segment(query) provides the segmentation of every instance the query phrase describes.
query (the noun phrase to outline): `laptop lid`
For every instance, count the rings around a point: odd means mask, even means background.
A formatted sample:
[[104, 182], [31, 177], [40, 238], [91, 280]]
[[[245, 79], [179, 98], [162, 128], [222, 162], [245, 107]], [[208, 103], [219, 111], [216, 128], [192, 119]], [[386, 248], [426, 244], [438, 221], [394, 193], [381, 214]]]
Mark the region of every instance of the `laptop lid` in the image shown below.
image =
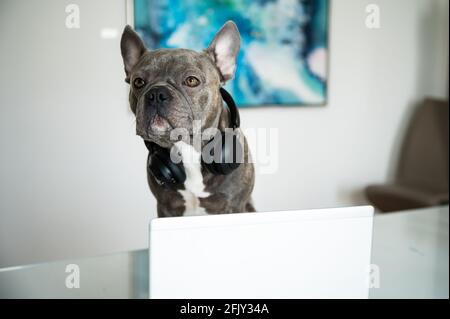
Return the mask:
[[369, 206], [360, 207], [278, 212], [233, 214], [152, 219], [150, 227], [149, 278], [149, 298], [363, 298], [368, 298], [373, 214], [373, 208]]

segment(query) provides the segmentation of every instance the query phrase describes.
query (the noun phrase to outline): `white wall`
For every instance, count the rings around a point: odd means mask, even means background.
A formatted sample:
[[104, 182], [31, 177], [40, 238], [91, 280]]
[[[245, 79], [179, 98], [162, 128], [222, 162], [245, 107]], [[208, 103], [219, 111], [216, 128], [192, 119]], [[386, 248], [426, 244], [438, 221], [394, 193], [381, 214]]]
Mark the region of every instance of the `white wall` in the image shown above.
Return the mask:
[[[134, 119], [127, 106], [127, 93], [119, 50], [119, 39], [101, 39], [101, 28], [118, 28], [119, 34], [126, 20], [124, 1], [1, 0], [0, 5], [0, 37], [2, 50], [0, 64], [0, 266], [92, 255], [146, 247], [148, 220], [156, 215], [155, 202], [146, 185], [145, 169], [146, 153], [141, 141], [134, 134]], [[329, 104], [325, 107], [280, 109], [276, 108], [243, 110], [241, 116], [244, 127], [279, 127], [280, 142], [279, 169], [275, 175], [258, 175], [254, 196], [258, 210], [270, 210], [352, 205], [364, 202], [361, 191], [369, 183], [387, 181], [392, 173], [403, 131], [414, 105], [425, 95], [446, 96], [448, 83], [448, 0], [333, 0], [331, 11]], [[365, 27], [365, 6], [369, 3], [378, 3], [382, 11], [381, 30], [370, 30]], [[65, 4], [79, 3], [81, 11], [81, 28], [76, 30], [65, 29]]]

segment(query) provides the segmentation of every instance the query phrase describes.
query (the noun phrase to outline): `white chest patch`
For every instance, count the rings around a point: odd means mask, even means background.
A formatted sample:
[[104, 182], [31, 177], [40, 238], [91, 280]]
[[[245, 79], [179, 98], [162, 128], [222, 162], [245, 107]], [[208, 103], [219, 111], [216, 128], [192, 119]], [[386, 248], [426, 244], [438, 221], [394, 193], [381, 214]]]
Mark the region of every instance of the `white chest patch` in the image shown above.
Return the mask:
[[207, 214], [204, 208], [200, 206], [199, 198], [204, 198], [209, 196], [210, 194], [204, 191], [203, 177], [201, 171], [201, 154], [195, 150], [192, 146], [182, 141], [180, 141], [174, 144], [181, 155], [186, 174], [185, 189], [178, 191], [182, 196], [185, 201], [185, 211], [183, 216], [190, 216], [207, 215]]
[[195, 196], [192, 192], [185, 190], [179, 190], [178, 192], [181, 194], [185, 202], [185, 210], [183, 214], [183, 216], [199, 216], [208, 215], [206, 211], [203, 207], [200, 206], [200, 202], [198, 197]]

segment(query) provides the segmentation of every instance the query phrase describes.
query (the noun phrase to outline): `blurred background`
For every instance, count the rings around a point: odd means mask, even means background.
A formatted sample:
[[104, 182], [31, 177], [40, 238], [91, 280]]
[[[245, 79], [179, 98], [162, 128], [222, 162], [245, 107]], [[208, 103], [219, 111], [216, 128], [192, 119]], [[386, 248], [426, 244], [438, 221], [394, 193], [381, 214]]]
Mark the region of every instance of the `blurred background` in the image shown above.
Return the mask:
[[[149, 219], [156, 217], [156, 202], [147, 185], [145, 168], [147, 156], [144, 144], [135, 134], [135, 119], [128, 106], [128, 93], [119, 46], [121, 31], [130, 18], [128, 1], [86, 0], [67, 1], [55, 0], [0, 0], [0, 148], [0, 267], [110, 253], [147, 247]], [[449, 0], [330, 0], [329, 7], [327, 100], [323, 106], [281, 108], [274, 106], [241, 109], [241, 121], [244, 128], [278, 128], [278, 169], [271, 174], [258, 173], [253, 197], [258, 211], [337, 207], [372, 203], [381, 211], [400, 210], [448, 203], [448, 60]], [[374, 2], [380, 7], [380, 28], [373, 29], [366, 27], [366, 6]], [[66, 28], [66, 6], [76, 2], [80, 11], [80, 28]]]

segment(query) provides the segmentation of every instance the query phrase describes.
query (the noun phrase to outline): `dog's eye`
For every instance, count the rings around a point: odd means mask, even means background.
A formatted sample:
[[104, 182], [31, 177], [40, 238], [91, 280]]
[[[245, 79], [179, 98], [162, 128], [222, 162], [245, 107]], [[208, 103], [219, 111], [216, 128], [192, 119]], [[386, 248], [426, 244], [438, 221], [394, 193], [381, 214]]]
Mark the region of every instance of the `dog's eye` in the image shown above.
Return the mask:
[[138, 89], [142, 88], [145, 84], [145, 81], [141, 78], [136, 78], [133, 82], [134, 87]]
[[195, 87], [199, 85], [200, 84], [200, 80], [197, 78], [193, 76], [189, 76], [185, 79], [184, 83], [186, 86], [191, 87]]

